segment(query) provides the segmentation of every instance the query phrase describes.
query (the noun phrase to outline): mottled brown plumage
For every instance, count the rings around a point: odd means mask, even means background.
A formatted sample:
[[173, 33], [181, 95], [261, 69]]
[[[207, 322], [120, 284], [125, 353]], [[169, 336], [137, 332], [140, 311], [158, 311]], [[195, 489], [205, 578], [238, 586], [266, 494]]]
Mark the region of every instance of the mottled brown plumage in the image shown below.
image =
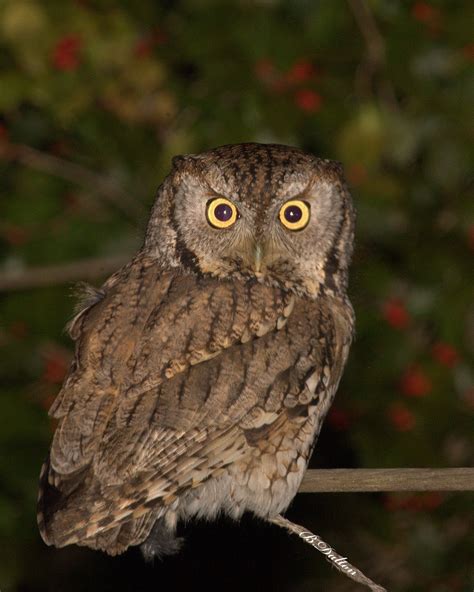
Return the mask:
[[[172, 171], [161, 187], [151, 216], [143, 247], [131, 262], [108, 279], [98, 292], [93, 290], [68, 328], [76, 346], [75, 360], [50, 413], [59, 420], [49, 456], [42, 469], [38, 516], [39, 528], [46, 543], [58, 546], [80, 544], [115, 554], [140, 543], [146, 557], [176, 552], [180, 541], [174, 538], [177, 521], [194, 516], [214, 517], [220, 510], [238, 519], [246, 509], [266, 518], [284, 511], [296, 494], [323, 420], [334, 397], [352, 339], [353, 313], [345, 292], [353, 238], [353, 208], [339, 165], [282, 145], [244, 144], [226, 146], [198, 155], [174, 158]], [[296, 231], [286, 228], [278, 212], [290, 198], [304, 204], [311, 216], [305, 228]], [[239, 212], [231, 228], [217, 228], [210, 224], [208, 204], [221, 195]]]

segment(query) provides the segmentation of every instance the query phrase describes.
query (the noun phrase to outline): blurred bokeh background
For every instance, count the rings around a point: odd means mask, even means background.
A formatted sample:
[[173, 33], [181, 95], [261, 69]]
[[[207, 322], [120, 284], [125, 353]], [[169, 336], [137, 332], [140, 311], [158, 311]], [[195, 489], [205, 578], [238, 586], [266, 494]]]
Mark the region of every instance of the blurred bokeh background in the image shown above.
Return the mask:
[[[329, 566], [315, 550], [280, 530], [246, 517], [240, 526], [225, 520], [181, 528], [189, 539], [183, 554], [152, 566], [145, 566], [136, 550], [114, 559], [81, 548], [49, 549], [39, 539], [34, 518], [38, 473], [54, 429], [46, 413], [60, 386], [71, 357], [71, 342], [62, 330], [73, 311], [73, 282], [86, 279], [97, 285], [128, 258], [140, 243], [154, 195], [175, 154], [196, 152], [227, 143], [248, 141], [288, 143], [343, 162], [358, 210], [357, 241], [350, 291], [357, 315], [357, 335], [345, 376], [311, 463], [311, 467], [452, 467], [472, 464], [474, 315], [473, 290], [474, 218], [472, 171], [474, 80], [473, 5], [467, 1], [315, 0], [154, 1], [150, 0], [1, 0], [0, 9], [0, 585], [1, 591], [178, 590], [197, 586], [233, 590], [346, 591], [360, 589]], [[287, 516], [313, 530], [390, 591], [471, 592], [473, 583], [473, 494], [299, 494]]]

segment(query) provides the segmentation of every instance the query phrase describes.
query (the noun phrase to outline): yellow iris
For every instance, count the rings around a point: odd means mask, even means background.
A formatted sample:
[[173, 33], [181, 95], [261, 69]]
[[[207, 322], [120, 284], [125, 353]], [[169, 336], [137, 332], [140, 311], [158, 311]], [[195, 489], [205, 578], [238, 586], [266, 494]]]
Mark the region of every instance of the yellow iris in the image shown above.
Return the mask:
[[286, 202], [281, 208], [279, 214], [280, 223], [286, 228], [295, 231], [304, 229], [310, 220], [310, 209], [309, 204], [301, 200], [294, 199]]
[[229, 228], [231, 226], [235, 223], [238, 217], [238, 213], [237, 209], [233, 203], [227, 199], [222, 197], [218, 197], [209, 201], [207, 204], [207, 219], [210, 225], [216, 228], [221, 229]]

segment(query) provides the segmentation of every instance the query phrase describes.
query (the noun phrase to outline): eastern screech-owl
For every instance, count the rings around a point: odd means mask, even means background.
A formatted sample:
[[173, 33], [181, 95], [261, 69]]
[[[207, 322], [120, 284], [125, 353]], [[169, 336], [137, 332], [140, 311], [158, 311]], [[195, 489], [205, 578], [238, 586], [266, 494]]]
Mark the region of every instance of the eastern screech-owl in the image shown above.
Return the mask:
[[176, 522], [194, 516], [212, 518], [221, 511], [237, 519], [247, 510], [267, 519], [285, 510], [297, 492], [322, 423], [336, 392], [353, 334], [353, 311], [346, 295], [348, 271], [353, 245], [354, 211], [340, 165], [286, 146], [248, 143], [224, 146], [201, 154], [174, 157], [172, 171], [160, 187], [142, 247], [133, 260], [109, 278], [99, 290], [92, 290], [68, 328], [76, 346], [74, 363], [50, 412], [59, 421], [48, 458], [42, 469], [38, 516], [39, 528], [46, 543], [60, 547], [75, 543], [117, 555], [132, 545], [141, 545], [146, 558], [177, 551]]

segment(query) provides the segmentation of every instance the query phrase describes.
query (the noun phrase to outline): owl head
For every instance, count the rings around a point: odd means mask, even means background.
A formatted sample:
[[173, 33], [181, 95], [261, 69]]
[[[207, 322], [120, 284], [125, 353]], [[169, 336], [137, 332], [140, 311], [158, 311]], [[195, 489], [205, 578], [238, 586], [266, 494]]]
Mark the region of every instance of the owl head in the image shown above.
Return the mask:
[[200, 154], [174, 157], [172, 171], [160, 188], [148, 226], [144, 247], [147, 254], [160, 258], [162, 264], [172, 267], [184, 267], [188, 272], [228, 279], [237, 276], [276, 283], [287, 289], [315, 297], [322, 291], [345, 292], [353, 241], [354, 213], [351, 199], [339, 163], [317, 158], [298, 149], [282, 145], [247, 143], [223, 146]]

